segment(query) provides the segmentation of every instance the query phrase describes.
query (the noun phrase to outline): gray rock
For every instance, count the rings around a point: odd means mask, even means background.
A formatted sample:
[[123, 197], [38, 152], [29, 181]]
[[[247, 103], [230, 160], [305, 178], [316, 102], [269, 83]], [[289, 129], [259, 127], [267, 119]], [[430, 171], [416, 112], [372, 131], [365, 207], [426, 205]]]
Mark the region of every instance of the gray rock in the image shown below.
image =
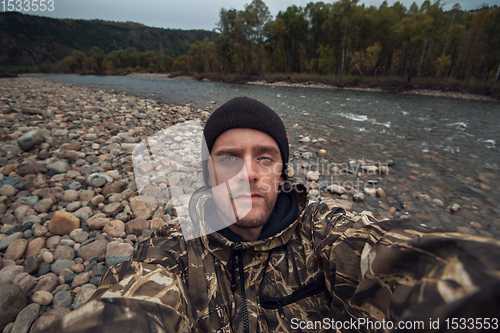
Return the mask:
[[76, 296], [74, 301], [72, 305], [72, 309], [76, 309], [78, 308], [87, 302], [94, 293], [97, 288], [95, 285], [91, 284], [86, 284], [82, 286], [80, 290]]
[[85, 135], [84, 135], [83, 139], [86, 141], [93, 141], [97, 140], [97, 135], [94, 133], [89, 133]]
[[77, 201], [71, 203], [66, 206], [66, 210], [69, 212], [73, 212], [80, 208], [81, 208], [82, 205], [81, 202]]
[[82, 243], [87, 240], [89, 236], [88, 232], [85, 231], [80, 228], [76, 228], [78, 229], [74, 229], [70, 234], [70, 236], [75, 242], [79, 243]]
[[123, 207], [120, 202], [115, 202], [104, 206], [102, 209], [103, 212], [111, 216], [122, 211], [123, 209]]
[[57, 261], [62, 259], [73, 260], [75, 256], [75, 252], [73, 248], [72, 247], [59, 245], [56, 249], [54, 253], [54, 260]]
[[46, 247], [51, 251], [53, 251], [58, 247], [56, 246], [60, 243], [61, 237], [62, 236], [56, 235], [47, 239], [46, 243]]
[[25, 267], [25, 272], [29, 274], [34, 274], [38, 271], [40, 263], [38, 256], [33, 255], [26, 260], [24, 265]]
[[71, 189], [64, 191], [64, 192], [61, 197], [61, 201], [64, 201], [70, 203], [78, 200], [79, 196], [79, 194], [76, 190], [72, 190]]
[[309, 152], [305, 152], [301, 154], [303, 159], [309, 160], [309, 159], [313, 157], [313, 153]]
[[47, 199], [43, 199], [36, 203], [33, 207], [37, 212], [42, 213], [46, 213], [52, 208], [53, 204], [53, 200], [50, 198], [45, 198]]
[[75, 246], [75, 241], [73, 239], [63, 238], [62, 238], [60, 242], [60, 245], [73, 248], [74, 244]]
[[41, 221], [32, 226], [32, 234], [36, 237], [40, 237], [45, 235], [48, 230], [46, 227], [39, 224], [37, 224], [41, 222]]
[[116, 255], [112, 255], [114, 256], [108, 256], [106, 259], [106, 264], [109, 266], [113, 266], [117, 264], [125, 261], [130, 260], [130, 256]]
[[40, 304], [32, 303], [23, 309], [18, 315], [11, 331], [11, 333], [27, 333], [34, 321], [38, 318], [38, 314], [40, 309]]
[[59, 291], [54, 295], [53, 300], [52, 299], [53, 308], [64, 307], [70, 308], [72, 301], [72, 294], [70, 290], [68, 285], [64, 285], [65, 288]]
[[48, 262], [44, 262], [40, 264], [38, 271], [38, 276], [43, 276], [50, 272], [50, 263]]
[[20, 202], [25, 205], [32, 207], [39, 201], [39, 197], [37, 196], [27, 196], [29, 197], [24, 197], [20, 199]]
[[78, 255], [84, 260], [89, 260], [94, 257], [99, 257], [105, 253], [108, 242], [106, 240], [102, 239], [101, 240], [97, 240], [86, 245], [80, 247], [78, 251]]
[[20, 239], [24, 237], [24, 234], [21, 232], [17, 232], [8, 236], [0, 242], [0, 250], [6, 249], [14, 240]]
[[341, 195], [345, 193], [346, 192], [344, 187], [341, 186], [336, 184], [332, 184], [332, 185], [326, 187], [326, 189], [332, 193], [339, 195]]
[[306, 174], [306, 179], [309, 181], [313, 181], [317, 182], [319, 179], [319, 172], [315, 171], [308, 171]]
[[88, 178], [88, 184], [94, 187], [100, 187], [104, 186], [107, 182], [106, 177], [100, 174], [96, 173], [89, 175]]
[[73, 213], [73, 215], [79, 218], [81, 222], [87, 222], [88, 218], [92, 215], [92, 210], [91, 208], [87, 206], [88, 207], [82, 207]]
[[69, 269], [76, 263], [72, 260], [66, 259], [59, 259], [52, 263], [50, 267], [52, 272], [56, 274], [57, 275], [59, 275], [63, 269]]
[[38, 145], [44, 142], [44, 136], [41, 130], [33, 130], [18, 138], [17, 141], [19, 145], [19, 147], [25, 151], [26, 151], [30, 150], [33, 146]]
[[24, 185], [24, 181], [21, 179], [15, 176], [8, 176], [10, 177], [6, 177], [1, 181], [0, 182], [0, 186], [6, 185], [10, 185], [14, 187], [15, 189], [20, 190], [22, 189]]
[[93, 166], [84, 166], [80, 172], [83, 175], [88, 175], [104, 171], [101, 167]]
[[71, 167], [67, 162], [63, 161], [58, 161], [47, 165], [47, 169], [59, 172], [60, 173], [65, 173], [70, 170], [71, 170]]
[[71, 190], [79, 190], [82, 186], [80, 182], [76, 181], [68, 185]]
[[87, 157], [86, 160], [88, 162], [91, 164], [97, 163], [98, 161], [98, 159], [96, 155], [91, 155]]
[[183, 195], [184, 195], [184, 191], [183, 191], [182, 187], [178, 186], [171, 186], [170, 189], [170, 193], [172, 197], [177, 197], [177, 198]]
[[365, 200], [365, 196], [364, 193], [359, 192], [359, 193], [354, 194], [353, 199], [353, 200], [358, 202], [363, 201]]

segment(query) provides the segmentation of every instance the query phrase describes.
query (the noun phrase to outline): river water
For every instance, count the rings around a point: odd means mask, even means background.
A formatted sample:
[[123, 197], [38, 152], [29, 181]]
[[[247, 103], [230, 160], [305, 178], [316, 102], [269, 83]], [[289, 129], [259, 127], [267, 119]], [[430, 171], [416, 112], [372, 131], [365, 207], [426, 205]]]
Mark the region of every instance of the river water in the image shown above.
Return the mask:
[[[215, 107], [236, 96], [246, 96], [258, 99], [274, 109], [284, 121], [292, 147], [290, 151], [311, 152], [312, 158], [294, 160], [298, 168], [319, 169], [322, 175], [320, 179], [327, 183], [336, 182], [343, 184], [360, 182], [382, 188], [387, 196], [380, 197], [366, 196], [366, 200], [354, 204], [355, 211], [371, 210], [377, 218], [409, 215], [419, 223], [500, 238], [500, 133], [500, 103], [449, 99], [444, 98], [342, 90], [241, 85], [162, 78], [64, 75], [42, 75], [52, 80], [119, 91], [171, 104], [194, 104], [203, 109], [209, 106]], [[337, 163], [337, 170], [347, 170], [341, 166], [354, 166], [351, 161], [373, 162], [391, 165], [388, 175], [358, 173], [359, 169], [351, 168], [354, 173], [330, 172], [332, 163]], [[303, 143], [298, 141], [299, 135], [309, 136], [311, 140], [322, 138], [326, 143], [315, 142]], [[316, 157], [320, 149], [326, 149], [326, 156]], [[454, 204], [461, 206], [457, 212], [451, 212], [450, 208]]]

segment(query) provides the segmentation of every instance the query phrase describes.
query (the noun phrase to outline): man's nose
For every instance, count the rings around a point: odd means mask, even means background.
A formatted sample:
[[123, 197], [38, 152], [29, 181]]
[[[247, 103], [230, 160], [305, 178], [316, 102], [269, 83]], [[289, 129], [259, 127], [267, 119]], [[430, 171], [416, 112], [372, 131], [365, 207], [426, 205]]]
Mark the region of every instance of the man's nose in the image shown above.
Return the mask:
[[251, 158], [245, 158], [244, 161], [244, 165], [245, 167], [243, 171], [246, 172], [245, 178], [249, 180], [248, 181], [252, 182], [257, 180], [258, 178], [258, 172], [257, 168], [258, 168], [256, 161]]

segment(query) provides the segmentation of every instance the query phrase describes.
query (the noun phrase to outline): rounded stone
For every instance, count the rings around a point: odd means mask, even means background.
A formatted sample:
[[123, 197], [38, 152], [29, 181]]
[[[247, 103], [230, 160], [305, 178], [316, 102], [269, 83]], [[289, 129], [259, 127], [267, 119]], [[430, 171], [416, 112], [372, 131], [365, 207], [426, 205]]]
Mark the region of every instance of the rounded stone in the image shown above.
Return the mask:
[[37, 202], [33, 207], [37, 212], [42, 213], [47, 213], [52, 207], [54, 203], [52, 198], [46, 198]]
[[53, 273], [50, 272], [46, 274], [39, 277], [38, 280], [37, 284], [32, 290], [33, 294], [39, 291], [46, 291], [52, 293], [58, 285], [58, 277]]
[[10, 197], [15, 195], [19, 191], [13, 186], [8, 184], [4, 184], [0, 189], [0, 196], [5, 196]]
[[70, 238], [74, 240], [77, 243], [82, 243], [88, 239], [89, 235], [87, 232], [80, 228], [76, 228], [78, 229], [75, 229], [69, 234]]
[[471, 224], [470, 225], [475, 228], [480, 229], [482, 228], [482, 225], [480, 223], [473, 221], [469, 223]]
[[29, 242], [26, 252], [26, 257], [28, 258], [32, 256], [38, 255], [43, 247], [45, 246], [45, 239], [41, 237], [38, 237]]
[[61, 245], [57, 247], [54, 253], [54, 258], [56, 261], [62, 259], [64, 259], [73, 260], [75, 256], [75, 252], [73, 248], [68, 246], [63, 246]]
[[82, 190], [79, 195], [80, 202], [81, 201], [89, 201], [95, 196], [95, 192], [92, 190]]
[[50, 170], [55, 171], [59, 173], [65, 173], [70, 170], [71, 170], [71, 166], [66, 162], [62, 161], [58, 161], [47, 165], [47, 169]]
[[65, 190], [61, 198], [61, 201], [70, 202], [72, 202], [78, 200], [79, 196], [79, 195], [78, 191], [69, 189], [71, 190]]
[[95, 292], [97, 288], [97, 287], [92, 284], [86, 284], [82, 286], [81, 287], [75, 298], [72, 308], [75, 309], [79, 308], [81, 306], [86, 303]]
[[51, 310], [45, 313], [33, 323], [32, 327], [30, 331], [32, 333], [40, 332], [45, 328], [51, 324], [58, 319], [62, 317], [71, 311], [69, 308], [61, 307], [59, 307]]
[[44, 137], [42, 131], [38, 130], [33, 130], [18, 138], [17, 140], [19, 147], [25, 151], [31, 150], [30, 149], [34, 146], [43, 143], [44, 139]]
[[102, 175], [96, 173], [88, 176], [87, 180], [87, 184], [92, 186], [96, 188], [104, 186], [107, 182], [106, 177], [105, 177]]
[[319, 173], [316, 171], [308, 171], [306, 174], [306, 179], [309, 181], [316, 181], [316, 183], [319, 179]]
[[10, 244], [5, 253], [4, 258], [4, 259], [17, 260], [21, 258], [27, 248], [28, 242], [26, 239], [17, 239]]
[[80, 227], [80, 219], [74, 215], [68, 212], [56, 211], [53, 216], [49, 223], [49, 231], [54, 234], [59, 235], [66, 235], [75, 229]]
[[51, 271], [57, 275], [61, 275], [59, 274], [65, 269], [69, 269], [76, 263], [72, 260], [66, 259], [58, 259], [60, 260], [56, 260], [51, 266]]
[[2, 288], [0, 288], [0, 327], [3, 327], [9, 323], [14, 321], [16, 317], [21, 310], [26, 307], [27, 301], [22, 290], [14, 283], [14, 282], [10, 281], [2, 285]]
[[17, 316], [13, 327], [10, 333], [23, 333], [27, 332], [32, 324], [38, 317], [40, 309], [40, 304], [36, 303], [31, 303], [20, 312]]
[[21, 232], [16, 232], [8, 236], [1, 241], [0, 242], [0, 250], [2, 250], [6, 248], [14, 241], [18, 239], [20, 239], [24, 237], [24, 234]]
[[143, 218], [136, 218], [126, 223], [126, 230], [127, 234], [133, 234], [137, 236], [141, 236], [144, 229], [145, 230], [149, 230], [150, 228], [150, 222], [147, 220]]
[[104, 226], [103, 231], [104, 232], [111, 236], [115, 238], [120, 237], [121, 233], [125, 231], [125, 223], [119, 220], [112, 220]]
[[384, 197], [386, 196], [385, 191], [381, 188], [377, 188], [376, 191], [376, 195], [379, 197]]
[[76, 201], [71, 203], [66, 206], [66, 210], [69, 212], [73, 212], [77, 210], [82, 207], [82, 203], [78, 201]]
[[71, 291], [64, 289], [62, 289], [54, 295], [53, 300], [53, 306], [54, 308], [63, 307], [70, 307], [72, 300], [72, 296]]
[[87, 223], [90, 228], [91, 229], [95, 230], [98, 229], [102, 229], [110, 220], [109, 218], [101, 217], [97, 217], [97, 216], [88, 220]]
[[103, 195], [99, 195], [94, 197], [90, 200], [90, 201], [92, 205], [96, 207], [98, 206], [105, 201], [105, 197]]
[[86, 245], [80, 247], [78, 251], [78, 255], [84, 260], [89, 260], [94, 257], [99, 257], [105, 253], [107, 244], [108, 242], [104, 239], [100, 239], [102, 240], [97, 240]]

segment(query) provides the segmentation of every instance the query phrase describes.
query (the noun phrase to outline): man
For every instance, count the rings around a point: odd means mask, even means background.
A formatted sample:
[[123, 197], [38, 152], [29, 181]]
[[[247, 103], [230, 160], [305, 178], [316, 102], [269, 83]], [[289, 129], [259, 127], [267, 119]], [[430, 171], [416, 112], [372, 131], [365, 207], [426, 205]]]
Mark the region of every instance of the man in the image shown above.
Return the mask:
[[500, 327], [499, 316], [500, 241], [425, 228], [402, 220], [380, 222], [365, 215], [350, 216], [342, 209], [320, 204], [307, 205], [307, 194], [304, 185], [290, 184], [285, 173], [289, 152], [285, 127], [277, 114], [262, 103], [249, 98], [236, 98], [224, 104], [212, 114], [205, 125], [204, 136], [209, 156], [204, 156], [204, 179], [210, 191], [204, 188], [194, 195], [189, 206], [194, 224], [201, 229], [220, 223], [226, 227], [187, 241], [181, 230], [169, 226], [154, 233], [138, 247], [131, 260], [110, 268], [90, 302], [53, 325], [50, 332], [233, 332], [350, 331], [445, 330], [463, 327], [477, 329], [486, 327], [486, 318], [491, 329]]

